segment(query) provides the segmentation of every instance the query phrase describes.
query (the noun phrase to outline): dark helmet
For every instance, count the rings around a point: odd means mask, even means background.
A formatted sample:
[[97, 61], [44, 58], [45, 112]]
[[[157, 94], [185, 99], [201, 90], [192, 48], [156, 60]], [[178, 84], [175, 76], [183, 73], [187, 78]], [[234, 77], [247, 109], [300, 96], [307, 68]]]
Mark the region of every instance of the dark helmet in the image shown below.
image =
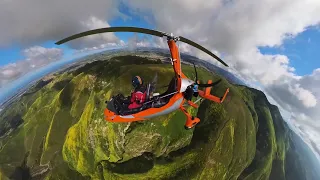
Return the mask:
[[137, 88], [138, 87], [142, 85], [143, 85], [143, 81], [141, 77], [139, 76], [134, 76], [132, 79], [132, 83], [133, 87]]

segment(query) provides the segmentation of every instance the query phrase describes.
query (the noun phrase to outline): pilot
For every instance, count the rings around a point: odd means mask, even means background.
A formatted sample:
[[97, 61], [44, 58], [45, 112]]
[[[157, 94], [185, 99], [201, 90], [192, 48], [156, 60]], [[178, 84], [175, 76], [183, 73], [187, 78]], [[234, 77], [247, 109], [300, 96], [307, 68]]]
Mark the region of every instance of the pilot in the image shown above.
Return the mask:
[[130, 103], [128, 107], [129, 109], [133, 109], [141, 107], [144, 102], [145, 102], [146, 98], [146, 89], [143, 85], [143, 79], [139, 76], [134, 76], [132, 79], [132, 84], [134, 88], [131, 92], [131, 94]]

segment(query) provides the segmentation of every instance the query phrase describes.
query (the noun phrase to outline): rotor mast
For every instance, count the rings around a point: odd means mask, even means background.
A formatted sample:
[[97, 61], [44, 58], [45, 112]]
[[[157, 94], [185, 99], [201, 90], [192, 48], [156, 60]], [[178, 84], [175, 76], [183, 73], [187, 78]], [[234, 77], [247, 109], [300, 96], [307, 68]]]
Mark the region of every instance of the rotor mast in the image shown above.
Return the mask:
[[171, 56], [171, 62], [173, 66], [175, 73], [178, 79], [179, 78], [186, 78], [186, 77], [183, 73], [181, 69], [181, 62], [179, 48], [177, 46], [176, 42], [179, 41], [179, 37], [175, 37], [172, 33], [170, 35], [166, 34], [167, 38], [167, 43], [169, 47]]

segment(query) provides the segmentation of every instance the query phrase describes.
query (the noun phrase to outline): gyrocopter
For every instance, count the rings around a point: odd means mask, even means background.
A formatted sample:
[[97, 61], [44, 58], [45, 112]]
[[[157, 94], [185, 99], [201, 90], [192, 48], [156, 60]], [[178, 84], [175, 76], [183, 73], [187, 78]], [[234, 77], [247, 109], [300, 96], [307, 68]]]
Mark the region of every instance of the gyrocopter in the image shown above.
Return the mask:
[[[223, 96], [219, 97], [210, 94], [211, 88], [220, 81], [214, 82], [210, 79], [207, 84], [201, 84], [198, 80], [195, 64], [194, 66], [196, 77], [195, 81], [192, 80], [185, 76], [181, 68], [181, 62], [179, 50], [175, 42], [180, 41], [186, 43], [199, 49], [205, 52], [217, 60], [224, 65], [228, 67], [228, 65], [210, 51], [198, 44], [188, 39], [181, 36], [174, 36], [170, 34], [154, 30], [144, 28], [132, 27], [110, 27], [106, 28], [103, 28], [91, 30], [70, 36], [55, 43], [59, 45], [78, 38], [95, 34], [110, 32], [131, 32], [142, 33], [162, 37], [166, 37], [168, 46], [169, 46], [171, 56], [170, 60], [175, 74], [168, 86], [167, 90], [161, 94], [153, 92], [151, 83], [147, 84], [146, 95], [146, 99], [140, 108], [128, 109], [123, 106], [123, 104], [119, 103], [119, 96], [112, 96], [110, 100], [105, 102], [108, 104], [104, 112], [105, 120], [111, 122], [129, 122], [146, 120], [158, 116], [164, 115], [179, 109], [185, 114], [186, 118], [185, 128], [190, 129], [200, 122], [200, 119], [189, 114], [185, 107], [190, 106], [198, 108], [197, 102], [200, 100], [205, 99], [218, 103], [222, 103], [226, 97], [229, 91], [228, 87]], [[192, 101], [192, 97], [197, 97], [197, 101]], [[205, 88], [202, 90], [198, 89], [200, 88]]]

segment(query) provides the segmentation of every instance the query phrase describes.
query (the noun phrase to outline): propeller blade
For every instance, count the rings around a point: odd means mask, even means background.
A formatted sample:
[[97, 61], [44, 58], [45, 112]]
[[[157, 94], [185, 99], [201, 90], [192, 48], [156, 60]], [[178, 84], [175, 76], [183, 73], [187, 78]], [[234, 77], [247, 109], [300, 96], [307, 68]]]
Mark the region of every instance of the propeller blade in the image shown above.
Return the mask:
[[155, 91], [156, 89], [157, 82], [158, 78], [158, 76], [157, 71], [152, 81], [152, 83], [153, 89], [151, 90]]
[[214, 86], [218, 84], [222, 81], [220, 78], [219, 80], [214, 82], [210, 84], [198, 84], [199, 87], [210, 87]]
[[156, 72], [154, 77], [152, 81], [152, 83], [156, 84], [158, 79], [158, 75], [157, 72]]
[[103, 28], [91, 30], [79, 33], [63, 39], [55, 43], [55, 44], [59, 45], [75, 39], [80, 38], [86, 36], [102, 33], [111, 32], [134, 32], [147, 34], [157, 36], [162, 37], [166, 35], [166, 33], [154, 30], [144, 28], [132, 27], [110, 27], [106, 28]]
[[180, 41], [181, 41], [197, 48], [205, 52], [216, 59], [217, 60], [224, 65], [228, 67], [229, 67], [226, 63], [214, 54], [205, 48], [198, 44], [188, 39], [181, 36], [179, 36]]

